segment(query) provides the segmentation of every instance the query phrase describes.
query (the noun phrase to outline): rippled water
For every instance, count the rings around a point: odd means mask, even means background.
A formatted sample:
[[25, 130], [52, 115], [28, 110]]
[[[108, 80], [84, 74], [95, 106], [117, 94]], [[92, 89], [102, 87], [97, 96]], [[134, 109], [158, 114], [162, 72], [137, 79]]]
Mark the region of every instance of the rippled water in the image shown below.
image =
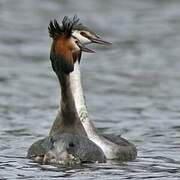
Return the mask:
[[[69, 0], [54, 1], [42, 0], [37, 1], [11, 0], [1, 0], [0, 5], [0, 129], [0, 179], [64, 179], [109, 179], [180, 179], [180, 173], [180, 55], [179, 51], [180, 43], [180, 0], [175, 0], [113, 0], [109, 1], [105, 0], [81, 0], [77, 1]], [[138, 151], [138, 156], [135, 162], [122, 163], [110, 161], [105, 164], [89, 164], [77, 167], [56, 167], [44, 165], [39, 165], [25, 158], [28, 147], [35, 141], [47, 135], [51, 126], [57, 111], [59, 100], [59, 85], [50, 65], [49, 58], [50, 39], [48, 36], [47, 27], [50, 19], [56, 18], [61, 19], [65, 15], [73, 15], [77, 13], [83, 23], [89, 26], [108, 40], [112, 40], [113, 44], [111, 48], [92, 46], [97, 50], [97, 54], [84, 54], [81, 65], [83, 82], [87, 103], [91, 116], [99, 130], [105, 133], [112, 133], [119, 134], [136, 144]]]

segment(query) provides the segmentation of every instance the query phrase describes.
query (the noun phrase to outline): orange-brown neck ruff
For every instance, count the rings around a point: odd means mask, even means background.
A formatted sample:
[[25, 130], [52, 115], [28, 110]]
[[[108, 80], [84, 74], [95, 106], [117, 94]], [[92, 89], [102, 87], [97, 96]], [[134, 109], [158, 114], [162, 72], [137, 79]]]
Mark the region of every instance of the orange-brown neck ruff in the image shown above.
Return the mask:
[[60, 63], [62, 66], [62, 70], [67, 73], [69, 73], [73, 71], [74, 67], [73, 53], [72, 52], [73, 48], [69, 38], [68, 38], [64, 36], [60, 36], [62, 37], [57, 37], [53, 42], [51, 52], [52, 50], [54, 54], [55, 53], [58, 57], [58, 55], [64, 58], [59, 59]]

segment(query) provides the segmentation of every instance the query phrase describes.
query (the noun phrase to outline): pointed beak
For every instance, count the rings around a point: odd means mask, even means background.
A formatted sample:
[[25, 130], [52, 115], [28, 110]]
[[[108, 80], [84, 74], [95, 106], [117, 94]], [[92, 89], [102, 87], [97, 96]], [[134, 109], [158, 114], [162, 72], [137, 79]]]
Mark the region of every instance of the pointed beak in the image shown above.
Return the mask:
[[95, 36], [93, 37], [87, 37], [92, 41], [90, 42], [95, 43], [103, 45], [112, 45], [112, 43], [104, 40], [100, 37], [99, 36]]
[[86, 46], [79, 42], [78, 45], [81, 50], [82, 51], [90, 53], [94, 53], [96, 52], [92, 50], [86, 47]]

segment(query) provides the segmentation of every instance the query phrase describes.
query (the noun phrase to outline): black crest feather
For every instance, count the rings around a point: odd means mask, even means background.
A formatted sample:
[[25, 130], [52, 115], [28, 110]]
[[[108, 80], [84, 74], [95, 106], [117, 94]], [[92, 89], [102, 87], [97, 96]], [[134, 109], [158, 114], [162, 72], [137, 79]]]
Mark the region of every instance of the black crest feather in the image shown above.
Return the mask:
[[55, 38], [58, 36], [65, 35], [67, 38], [71, 36], [74, 25], [75, 26], [79, 24], [78, 21], [79, 23], [79, 18], [75, 15], [72, 20], [66, 16], [63, 18], [62, 22], [62, 26], [59, 25], [56, 19], [54, 21], [50, 21], [48, 28], [49, 32], [49, 36], [54, 39]]

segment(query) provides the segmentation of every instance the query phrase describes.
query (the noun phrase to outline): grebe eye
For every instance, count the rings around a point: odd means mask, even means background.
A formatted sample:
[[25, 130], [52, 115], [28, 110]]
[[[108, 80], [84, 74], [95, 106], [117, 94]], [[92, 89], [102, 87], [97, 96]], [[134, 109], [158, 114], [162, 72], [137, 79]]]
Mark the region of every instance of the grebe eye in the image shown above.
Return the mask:
[[86, 37], [87, 35], [85, 32], [81, 31], [80, 33], [81, 35]]

